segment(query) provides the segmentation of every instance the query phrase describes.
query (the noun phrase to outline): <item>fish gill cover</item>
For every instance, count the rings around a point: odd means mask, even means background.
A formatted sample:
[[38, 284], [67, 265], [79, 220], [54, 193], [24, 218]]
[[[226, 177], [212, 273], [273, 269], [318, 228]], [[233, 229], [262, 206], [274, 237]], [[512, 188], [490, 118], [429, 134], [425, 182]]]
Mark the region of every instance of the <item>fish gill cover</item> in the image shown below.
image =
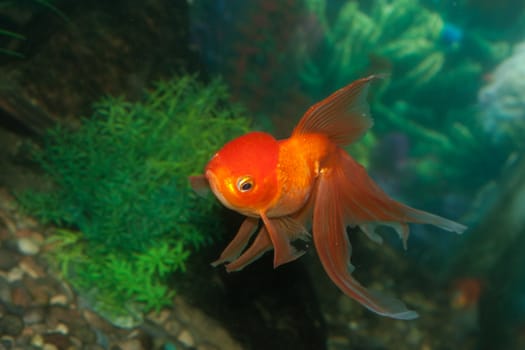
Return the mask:
[[226, 88], [218, 79], [205, 86], [198, 83], [195, 77], [185, 76], [167, 81], [161, 81], [138, 102], [128, 102], [122, 98], [108, 97], [95, 104], [93, 117], [84, 120], [81, 127], [74, 131], [59, 126], [49, 132], [43, 148], [35, 152], [36, 160], [49, 176], [53, 184], [51, 191], [39, 193], [32, 191], [19, 194], [19, 199], [28, 211], [44, 221], [60, 227], [50, 239], [52, 257], [63, 274], [73, 285], [87, 294], [97, 308], [111, 318], [127, 309], [144, 310], [157, 309], [170, 303], [174, 292], [165, 282], [172, 272], [185, 270], [185, 262], [190, 253], [211, 240], [219, 229], [209, 217], [216, 207], [213, 201], [197, 201], [187, 182], [187, 176], [200, 170], [213, 152], [229, 139], [247, 130], [248, 123], [240, 108], [228, 103]]

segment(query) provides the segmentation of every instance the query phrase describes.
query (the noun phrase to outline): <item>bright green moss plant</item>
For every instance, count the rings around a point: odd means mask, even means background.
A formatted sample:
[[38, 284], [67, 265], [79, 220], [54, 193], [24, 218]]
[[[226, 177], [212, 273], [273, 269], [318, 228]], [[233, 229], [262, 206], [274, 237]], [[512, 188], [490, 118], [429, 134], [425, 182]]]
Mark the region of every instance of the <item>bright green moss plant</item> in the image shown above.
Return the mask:
[[88, 296], [98, 309], [113, 316], [125, 314], [129, 309], [146, 311], [169, 305], [174, 292], [166, 283], [168, 277], [174, 273], [185, 271], [185, 263], [189, 255], [211, 239], [218, 230], [217, 216], [213, 217], [213, 211], [217, 208], [212, 198], [207, 201], [198, 200], [188, 184], [187, 175], [199, 173], [212, 154], [230, 139], [248, 130], [248, 122], [240, 108], [230, 104], [225, 86], [218, 79], [205, 86], [199, 84], [194, 76], [186, 76], [159, 83], [138, 102], [128, 102], [121, 98], [107, 97], [95, 105], [93, 117], [83, 120], [81, 127], [74, 132], [61, 126], [50, 131], [42, 149], [36, 153], [37, 161], [50, 177], [54, 185], [49, 193], [24, 193], [18, 197], [25, 208], [43, 221], [61, 227], [51, 239], [51, 254], [63, 275]]

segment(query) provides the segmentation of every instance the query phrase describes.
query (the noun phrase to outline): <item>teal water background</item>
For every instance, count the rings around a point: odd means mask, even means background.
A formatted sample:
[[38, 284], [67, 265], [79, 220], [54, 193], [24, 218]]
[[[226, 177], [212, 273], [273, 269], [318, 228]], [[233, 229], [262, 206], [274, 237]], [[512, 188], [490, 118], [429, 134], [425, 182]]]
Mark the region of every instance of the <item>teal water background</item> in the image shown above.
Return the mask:
[[[350, 1], [306, 0], [302, 1], [196, 1], [192, 7], [192, 38], [202, 60], [211, 72], [224, 75], [236, 99], [246, 104], [259, 127], [285, 138], [307, 106], [357, 78], [376, 73], [386, 73], [387, 77], [372, 89], [370, 100], [375, 125], [359, 144], [350, 148], [350, 153], [367, 166], [372, 176], [389, 194], [413, 206], [448, 217], [468, 225], [470, 229], [460, 238], [426, 226], [412, 226], [408, 255], [443, 279], [474, 280], [482, 286], [480, 316], [483, 349], [505, 347], [504, 337], [515, 347], [525, 324], [525, 260], [523, 252], [525, 231], [524, 164], [523, 154], [525, 125], [525, 21], [523, 1], [480, 1], [398, 0]], [[386, 235], [389, 242], [399, 248], [400, 244], [393, 235]]]

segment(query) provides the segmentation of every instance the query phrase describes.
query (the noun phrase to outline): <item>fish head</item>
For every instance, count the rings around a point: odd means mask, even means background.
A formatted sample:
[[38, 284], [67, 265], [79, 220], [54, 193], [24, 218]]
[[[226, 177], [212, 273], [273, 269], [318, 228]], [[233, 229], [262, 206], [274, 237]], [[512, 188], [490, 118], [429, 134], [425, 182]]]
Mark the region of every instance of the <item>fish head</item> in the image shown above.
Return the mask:
[[248, 216], [254, 216], [270, 207], [275, 200], [278, 193], [277, 182], [277, 171], [279, 148], [277, 140], [269, 134], [261, 132], [251, 132], [227, 143], [214, 155], [205, 168], [205, 175], [215, 196], [227, 207]]

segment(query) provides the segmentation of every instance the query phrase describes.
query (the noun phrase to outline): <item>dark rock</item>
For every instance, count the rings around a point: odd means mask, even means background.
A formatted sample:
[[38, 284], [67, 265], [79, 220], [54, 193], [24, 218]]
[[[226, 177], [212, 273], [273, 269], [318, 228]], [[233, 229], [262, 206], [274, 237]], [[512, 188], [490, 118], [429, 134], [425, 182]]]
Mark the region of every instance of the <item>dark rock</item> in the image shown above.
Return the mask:
[[189, 49], [188, 1], [184, 0], [75, 1], [57, 0], [52, 3], [67, 16], [68, 20], [63, 20], [52, 11], [41, 10], [38, 15], [30, 13], [23, 17], [19, 25], [27, 39], [22, 46], [13, 48], [24, 55], [25, 59], [11, 59], [4, 63], [5, 55], [0, 55], [0, 150], [0, 183], [14, 190], [41, 184], [40, 172], [34, 163], [27, 146], [28, 140], [40, 140], [45, 130], [59, 122], [75, 127], [79, 124], [80, 118], [92, 115], [92, 104], [107, 95], [122, 96], [132, 99], [142, 96], [144, 87], [150, 86], [154, 81], [184, 72], [194, 72], [198, 59]]
[[10, 303], [11, 301], [11, 291], [10, 289], [11, 287], [9, 283], [4, 277], [0, 276], [0, 299], [1, 301]]
[[124, 339], [126, 340], [122, 340], [115, 344], [110, 347], [110, 350], [143, 350], [148, 349], [143, 346], [141, 342], [137, 339]]
[[49, 328], [55, 328], [60, 324], [65, 324], [69, 329], [70, 335], [80, 340], [84, 344], [93, 344], [97, 341], [97, 336], [95, 332], [92, 328], [92, 325], [87, 322], [79, 311], [62, 305], [50, 305], [46, 314], [46, 323]]
[[0, 334], [4, 335], [17, 336], [23, 331], [24, 325], [22, 318], [16, 315], [11, 314], [7, 314], [0, 318]]
[[13, 349], [13, 348], [15, 344], [15, 340], [13, 337], [7, 336], [2, 336], [0, 339], [0, 349], [4, 350], [2, 349], [8, 350]]
[[23, 313], [23, 320], [26, 325], [37, 324], [35, 323], [40, 323], [44, 320], [45, 314], [45, 309], [42, 307], [32, 307], [25, 309]]
[[11, 250], [4, 247], [0, 247], [0, 270], [7, 271], [16, 266], [18, 263], [20, 259], [20, 255], [16, 253]]
[[241, 271], [228, 274], [222, 268], [211, 268], [207, 262], [212, 260], [221, 252], [219, 247], [211, 256], [206, 256], [206, 252], [202, 251], [199, 260], [187, 265], [191, 268], [186, 274], [191, 281], [188, 281], [187, 288], [179, 287], [179, 294], [183, 295], [187, 302], [202, 310], [206, 314], [219, 321], [244, 348], [253, 349], [312, 349], [319, 350], [326, 349], [326, 341], [325, 326], [309, 276], [301, 260], [284, 265], [274, 270], [272, 266], [272, 254], [267, 254]]
[[11, 300], [14, 305], [22, 307], [27, 307], [31, 304], [32, 300], [31, 296], [29, 292], [22, 283], [17, 282], [13, 283], [11, 290]]
[[45, 274], [45, 270], [44, 266], [40, 265], [37, 260], [34, 256], [26, 256], [21, 259], [20, 263], [20, 267], [26, 274], [35, 279], [43, 277]]
[[130, 335], [131, 338], [139, 341], [141, 345], [144, 349], [152, 349], [153, 347], [153, 341], [152, 337], [148, 333], [141, 330], [135, 330], [137, 331], [133, 331]]
[[46, 305], [50, 302], [50, 298], [58, 293], [59, 286], [55, 279], [48, 276], [44, 276], [39, 278], [24, 278], [24, 284], [28, 290], [34, 302], [39, 305]]
[[5, 69], [0, 69], [0, 110], [5, 118], [11, 118], [10, 125], [38, 134], [58, 120], [66, 120], [90, 114], [91, 104], [105, 94], [136, 96], [141, 93], [143, 86], [160, 77], [188, 68], [191, 62], [188, 41], [187, 2], [183, 0], [136, 0], [126, 1], [121, 0], [108, 2], [81, 1], [77, 2], [59, 1], [55, 5], [68, 16], [69, 21], [61, 20], [51, 11], [41, 14], [38, 19], [29, 16], [24, 25], [31, 44], [20, 48], [26, 59], [11, 61]]
[[73, 325], [70, 325], [70, 334], [75, 337], [79, 339], [83, 344], [93, 344], [96, 342], [97, 338], [96, 333], [84, 322], [78, 322], [77, 320], [77, 323]]
[[68, 308], [69, 307], [58, 305], [53, 305], [48, 308], [48, 311], [46, 317], [46, 324], [51, 328], [56, 328], [57, 325], [61, 323], [65, 324], [69, 326], [77, 320], [81, 318], [81, 316], [77, 310]]
[[69, 336], [61, 333], [48, 333], [43, 335], [44, 343], [51, 344], [55, 345], [59, 350], [64, 350], [68, 349], [71, 345], [72, 343], [70, 339], [69, 340]]
[[83, 349], [86, 350], [105, 350], [106, 348], [100, 345], [96, 344], [88, 344], [90, 345], [85, 345]]
[[0, 241], [2, 241], [8, 239], [10, 237], [10, 233], [8, 229], [4, 227], [1, 227], [4, 223], [3, 224], [2, 220], [0, 216]]

